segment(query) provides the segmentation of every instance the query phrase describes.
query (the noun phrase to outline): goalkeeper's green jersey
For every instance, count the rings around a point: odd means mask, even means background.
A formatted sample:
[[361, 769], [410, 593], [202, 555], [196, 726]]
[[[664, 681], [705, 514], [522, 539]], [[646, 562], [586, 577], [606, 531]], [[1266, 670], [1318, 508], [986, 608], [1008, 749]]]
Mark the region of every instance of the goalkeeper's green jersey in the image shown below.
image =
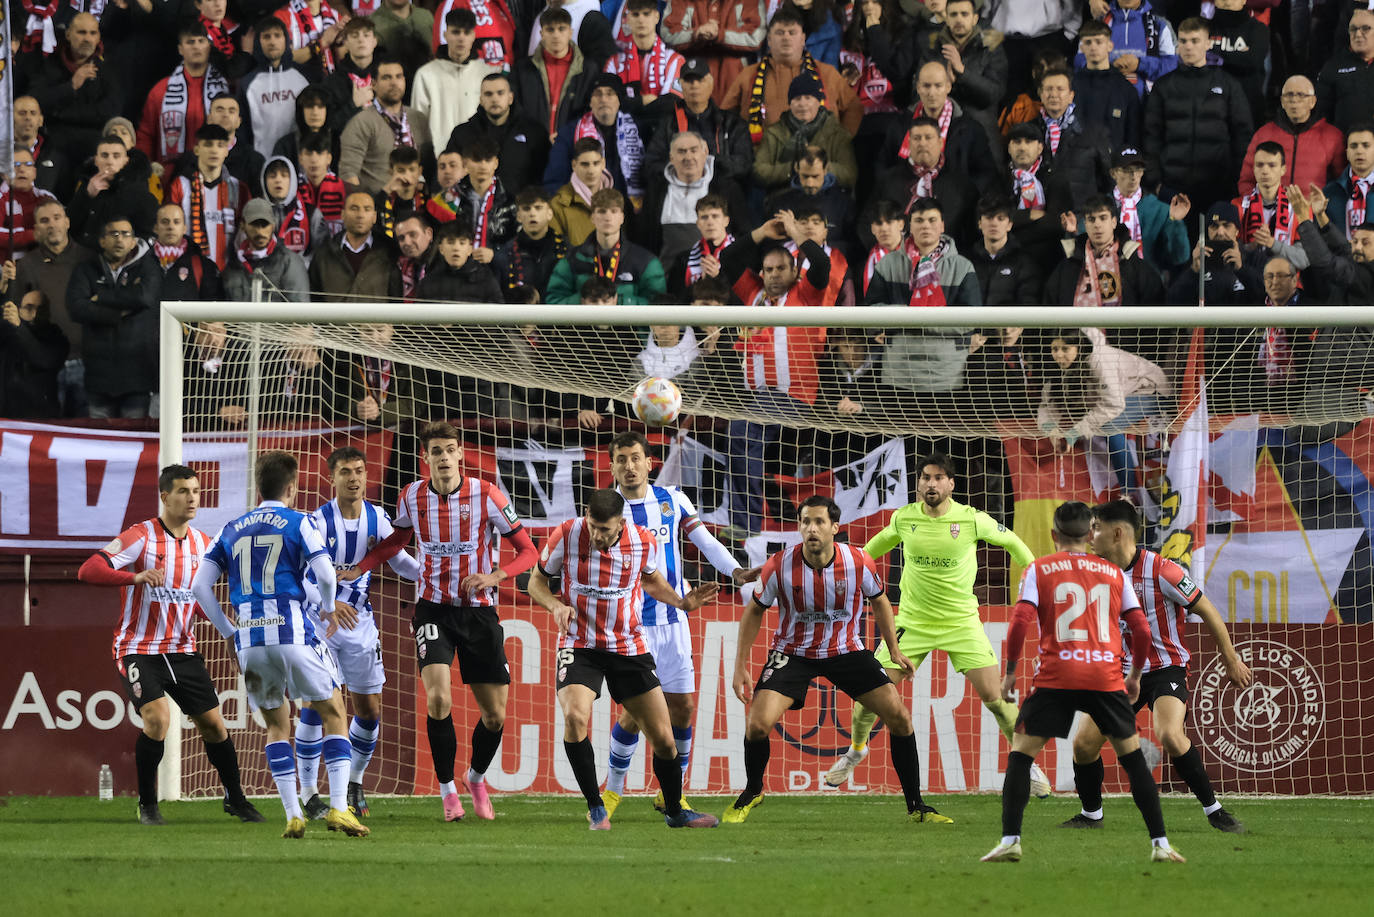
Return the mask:
[[903, 566], [900, 582], [900, 605], [897, 616], [899, 621], [946, 626], [978, 620], [978, 604], [973, 592], [977, 571], [977, 544], [979, 540], [1005, 548], [1018, 564], [1025, 566], [1034, 561], [1034, 555], [1016, 534], [985, 513], [951, 500], [948, 511], [939, 517], [928, 516], [924, 502], [911, 503], [894, 512], [888, 525], [865, 544], [865, 551], [877, 560], [901, 543], [903, 550]]

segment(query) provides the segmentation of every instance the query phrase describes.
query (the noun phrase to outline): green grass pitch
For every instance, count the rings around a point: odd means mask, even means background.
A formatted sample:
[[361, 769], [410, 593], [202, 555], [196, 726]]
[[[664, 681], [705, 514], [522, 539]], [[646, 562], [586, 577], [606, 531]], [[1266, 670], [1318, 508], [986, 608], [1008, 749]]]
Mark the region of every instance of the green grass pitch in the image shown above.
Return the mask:
[[[165, 828], [138, 826], [131, 797], [105, 804], [90, 798], [0, 798], [0, 862], [6, 915], [102, 914], [183, 915], [408, 914], [501, 915], [833, 914], [837, 915], [986, 914], [1341, 915], [1368, 913], [1374, 839], [1374, 799], [1237, 799], [1227, 805], [1252, 831], [1240, 837], [1210, 829], [1193, 799], [1166, 798], [1164, 808], [1172, 843], [1190, 859], [1186, 865], [1150, 864], [1143, 825], [1128, 797], [1107, 800], [1108, 824], [1100, 831], [1062, 830], [1055, 825], [1078, 810], [1074, 797], [1063, 794], [1028, 806], [1023, 838], [1026, 859], [1018, 864], [979, 864], [1001, 834], [999, 796], [942, 796], [929, 800], [958, 822], [952, 826], [907, 824], [900, 800], [890, 797], [769, 797], [742, 826], [669, 831], [644, 797], [625, 800], [608, 833], [588, 833], [580, 798], [495, 797], [496, 821], [444, 824], [437, 798], [373, 799], [370, 839], [345, 839], [313, 821], [304, 841], [283, 841], [281, 807], [275, 799], [259, 800], [267, 824], [243, 825], [221, 813], [218, 802], [164, 803]], [[719, 815], [728, 800], [702, 798], [694, 803]]]

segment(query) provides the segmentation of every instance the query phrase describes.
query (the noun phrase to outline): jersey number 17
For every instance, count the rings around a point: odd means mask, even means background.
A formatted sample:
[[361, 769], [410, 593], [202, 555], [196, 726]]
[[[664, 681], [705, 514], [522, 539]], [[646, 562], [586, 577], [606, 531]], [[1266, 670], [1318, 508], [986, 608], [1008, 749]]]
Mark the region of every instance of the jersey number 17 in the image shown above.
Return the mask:
[[[262, 595], [273, 595], [275, 591], [275, 576], [283, 545], [283, 537], [279, 534], [269, 534], [240, 539], [234, 543], [233, 554], [239, 565], [239, 576], [241, 586], [250, 588]], [[260, 578], [253, 575], [255, 565], [261, 574]]]

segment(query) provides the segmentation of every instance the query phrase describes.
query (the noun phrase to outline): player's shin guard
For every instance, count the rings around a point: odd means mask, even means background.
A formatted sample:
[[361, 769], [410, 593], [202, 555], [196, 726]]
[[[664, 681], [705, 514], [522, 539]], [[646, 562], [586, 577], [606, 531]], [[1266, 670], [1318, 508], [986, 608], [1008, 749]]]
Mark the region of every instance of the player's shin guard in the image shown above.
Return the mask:
[[1203, 764], [1196, 746], [1190, 746], [1189, 750], [1182, 755], [1171, 759], [1176, 770], [1205, 809], [1211, 811], [1216, 807], [1217, 803], [1212, 784]]
[[295, 733], [295, 754], [300, 783], [300, 793], [308, 800], [317, 793], [319, 763], [322, 750], [323, 730], [322, 721], [318, 713], [312, 709], [303, 707], [299, 711], [298, 721]]
[[303, 817], [296, 785], [296, 763], [290, 743], [285, 741], [267, 743], [265, 750], [267, 761], [281, 798], [287, 819]]
[[1033, 761], [1032, 757], [1021, 752], [1011, 751], [1008, 756], [1003, 792], [1002, 833], [1004, 837], [1020, 836], [1023, 817], [1030, 796], [1030, 772]]
[[686, 785], [691, 753], [693, 737], [693, 727], [674, 727], [672, 729], [675, 741], [682, 778], [682, 785]]
[[903, 736], [890, 735], [889, 742], [893, 767], [899, 780], [907, 806], [907, 811], [911, 812], [924, 803], [920, 787], [918, 752], [914, 733]]
[[492, 731], [479, 719], [475, 725], [472, 735], [472, 746], [469, 779], [475, 774], [482, 778], [490, 766], [501, 745], [504, 727], [499, 730]]
[[986, 705], [989, 711], [993, 714], [1003, 734], [1009, 743], [1011, 742], [1018, 713], [1018, 707], [1014, 704], [999, 698]]
[[1102, 792], [1104, 776], [1104, 765], [1100, 755], [1093, 761], [1084, 765], [1074, 761], [1073, 766], [1075, 785], [1083, 813], [1093, 813], [1101, 811], [1103, 803]]
[[744, 739], [744, 752], [746, 772], [746, 784], [744, 792], [750, 796], [756, 796], [762, 792], [764, 776], [771, 752], [770, 738], [766, 734], [763, 738], [756, 740]]
[[623, 796], [627, 775], [640, 739], [639, 733], [626, 730], [617, 722], [612, 725], [611, 732], [609, 756], [609, 769], [607, 781], [607, 790]]
[[456, 733], [451, 715], [442, 719], [427, 717], [427, 734], [437, 780], [440, 784], [453, 783], [457, 746]]
[[851, 723], [851, 744], [853, 749], [863, 749], [867, 744], [878, 718], [877, 714], [869, 710], [862, 705], [856, 702], [853, 708]]
[[565, 752], [580, 790], [583, 794], [589, 809], [594, 809], [603, 805], [596, 769], [594, 751], [589, 738], [585, 738], [578, 742], [563, 741]]
[[1165, 837], [1165, 828], [1158, 790], [1142, 751], [1138, 747], [1135, 751], [1119, 758], [1120, 764], [1127, 773], [1134, 801], [1142, 816], [1152, 839]]
[[664, 798], [664, 814], [670, 817], [678, 815], [681, 811], [682, 783], [682, 769], [675, 754], [672, 758], [661, 758], [656, 753], [653, 757], [653, 769]]
[[354, 715], [351, 721], [348, 736], [351, 748], [349, 782], [360, 783], [374, 753], [379, 734], [379, 719], [365, 719]]
[[140, 806], [156, 806], [158, 802], [157, 785], [157, 770], [164, 753], [164, 741], [152, 739], [144, 733], [140, 732], [136, 741], [135, 754], [139, 799]]
[[326, 735], [323, 740], [323, 758], [328, 777], [329, 788], [330, 808], [342, 811], [347, 810], [347, 788], [351, 754], [351, 747], [348, 737], [341, 735]]
[[230, 802], [239, 802], [245, 798], [242, 790], [240, 771], [235, 748], [231, 737], [227, 736], [220, 742], [204, 742], [207, 758], [218, 773]]

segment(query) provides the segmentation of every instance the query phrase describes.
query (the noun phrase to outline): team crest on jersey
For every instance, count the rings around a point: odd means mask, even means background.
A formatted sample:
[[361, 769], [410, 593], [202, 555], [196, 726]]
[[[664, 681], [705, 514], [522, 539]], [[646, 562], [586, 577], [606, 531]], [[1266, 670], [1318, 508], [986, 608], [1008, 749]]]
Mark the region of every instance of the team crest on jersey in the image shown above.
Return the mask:
[[631, 565], [631, 558], [627, 556], [622, 558], [622, 569], [629, 569]]
[[950, 535], [952, 539], [957, 539], [959, 536], [961, 528], [959, 523], [950, 523]]
[[466, 503], [464, 503], [459, 505], [459, 513], [461, 518], [466, 519], [470, 517], [471, 511], [471, 507]]
[[770, 668], [765, 668], [760, 679], [761, 682], [766, 682], [770, 678], [774, 671], [774, 669]]
[[422, 659], [426, 658], [427, 654], [427, 644], [422, 642], [423, 643], [419, 643], [417, 649], [419, 657]]
[[141, 699], [143, 691], [141, 683], [135, 681], [132, 685], [132, 692], [136, 699]]
[[672, 514], [672, 504], [667, 501], [660, 502], [660, 510], [662, 514], [666, 516]]

